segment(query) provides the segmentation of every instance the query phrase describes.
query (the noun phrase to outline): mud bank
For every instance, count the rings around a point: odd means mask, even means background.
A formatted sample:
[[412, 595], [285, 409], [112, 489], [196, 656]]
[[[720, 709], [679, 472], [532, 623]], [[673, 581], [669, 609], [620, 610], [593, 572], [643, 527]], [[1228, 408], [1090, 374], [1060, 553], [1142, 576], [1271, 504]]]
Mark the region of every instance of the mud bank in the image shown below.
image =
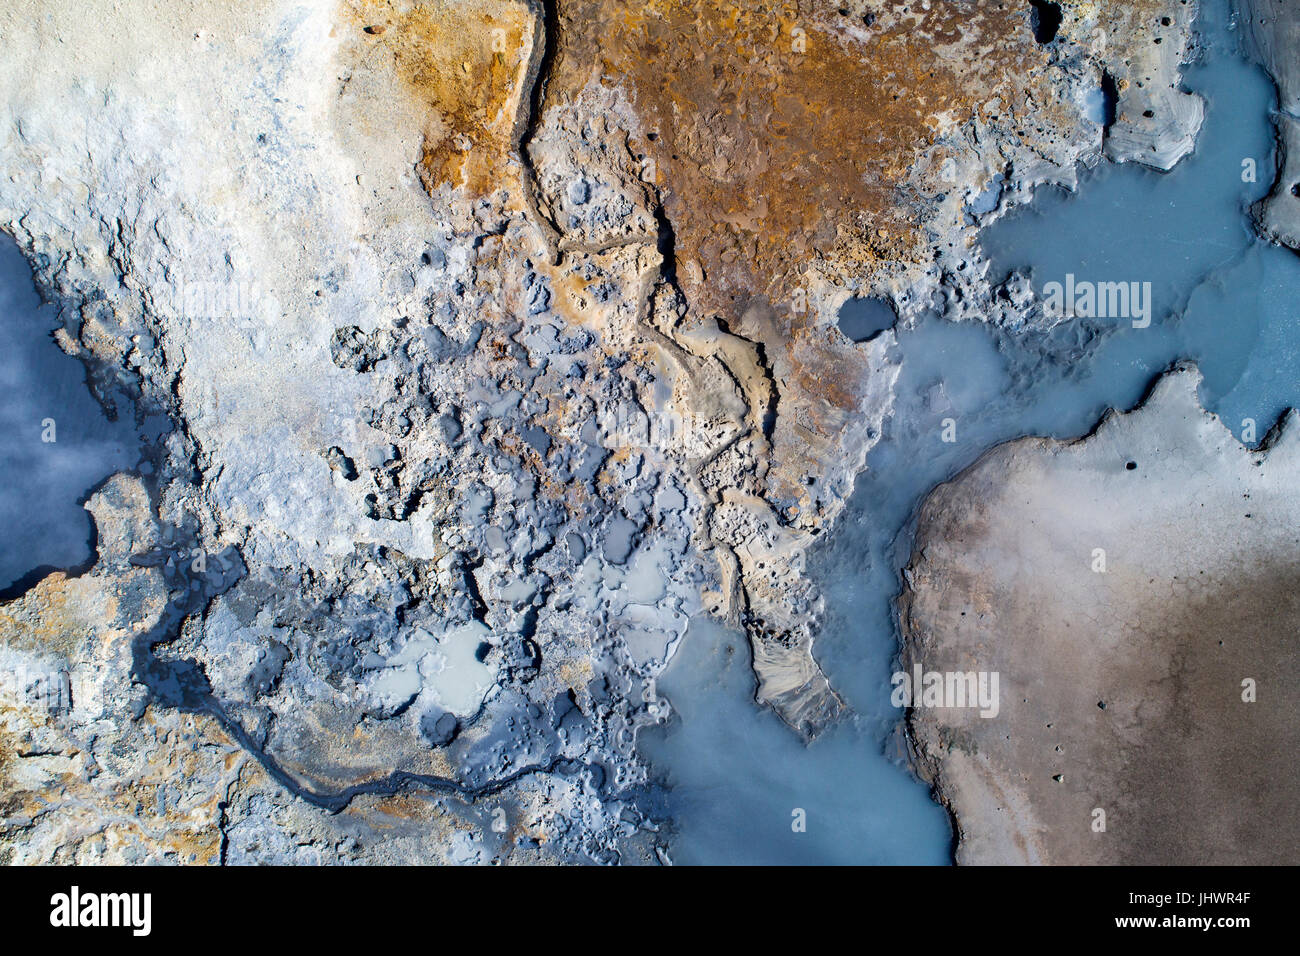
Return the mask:
[[1293, 491], [1300, 476], [1300, 417], [1292, 411], [1259, 450], [1249, 450], [1197, 401], [1198, 372], [1184, 366], [1161, 379], [1140, 409], [1108, 418], [1088, 438], [1068, 443], [1028, 438], [1001, 446], [931, 496], [923, 506], [901, 606], [905, 670], [999, 674], [1000, 706], [991, 718], [968, 706], [915, 706], [907, 713], [917, 766], [955, 817], [959, 863], [1295, 863], [1300, 845], [1293, 805], [1300, 791], [1296, 766], [1300, 607], [1300, 503]]

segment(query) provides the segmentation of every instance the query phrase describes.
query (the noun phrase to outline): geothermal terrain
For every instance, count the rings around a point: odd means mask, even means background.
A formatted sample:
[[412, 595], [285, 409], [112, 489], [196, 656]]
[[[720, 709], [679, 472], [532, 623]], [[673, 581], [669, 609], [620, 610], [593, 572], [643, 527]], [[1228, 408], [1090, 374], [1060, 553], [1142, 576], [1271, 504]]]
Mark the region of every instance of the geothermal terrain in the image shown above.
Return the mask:
[[[678, 772], [649, 757], [644, 740], [688, 723], [660, 682], [703, 627], [726, 628], [750, 675], [753, 712], [808, 749], [865, 717], [817, 650], [838, 593], [814, 567], [851, 509], [868, 526], [912, 536], [898, 571], [897, 670], [998, 674], [997, 714], [916, 695], [869, 748], [914, 772], [951, 823], [944, 853], [961, 863], [1296, 862], [1300, 454], [1294, 413], [1244, 433], [1206, 407], [1195, 367], [1167, 362], [1144, 385], [1145, 398], [1068, 439], [1029, 437], [973, 453], [896, 528], [860, 493], [874, 453], [909, 425], [901, 342], [913, 329], [971, 327], [1031, 356], [1069, 335], [1079, 364], [1110, 334], [1092, 319], [1169, 329], [1184, 305], [1142, 303], [1141, 276], [1092, 274], [1112, 309], [1052, 300], [1048, 276], [996, 269], [980, 241], [990, 225], [1113, 168], [1175, 182], [1207, 147], [1201, 131], [1219, 109], [1184, 74], [1218, 49], [1269, 84], [1272, 154], [1250, 157], [1259, 196], [1239, 210], [1241, 241], [1291, 260], [1300, 241], [1300, 32], [1292, 4], [1134, 0], [1130, 2], [557, 0], [194, 0], [190, 2], [11, 0], [0, 11], [0, 225], [28, 266], [3, 273], [47, 325], [9, 365], [76, 363], [60, 404], [38, 392], [48, 375], [5, 373], [4, 516], [0, 641], [0, 861], [12, 863], [666, 863], [692, 855], [673, 795]], [[56, 506], [72, 546], [49, 549]], [[1247, 310], [1221, 310], [1226, 336]]]

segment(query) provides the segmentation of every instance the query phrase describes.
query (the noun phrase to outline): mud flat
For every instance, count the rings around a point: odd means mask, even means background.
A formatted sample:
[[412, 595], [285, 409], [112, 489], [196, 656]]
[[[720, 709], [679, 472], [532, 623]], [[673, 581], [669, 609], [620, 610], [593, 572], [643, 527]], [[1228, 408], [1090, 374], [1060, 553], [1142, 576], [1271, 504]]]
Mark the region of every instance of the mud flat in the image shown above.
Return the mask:
[[1257, 451], [1245, 448], [1197, 399], [1198, 371], [1184, 365], [1163, 376], [1138, 410], [1107, 417], [1092, 435], [1073, 443], [1028, 438], [1001, 446], [930, 496], [920, 510], [915, 547], [900, 605], [905, 670], [998, 673], [1001, 704], [992, 718], [968, 707], [912, 707], [908, 720], [915, 764], [956, 820], [958, 863], [1295, 863], [1300, 857], [1300, 823], [1293, 811], [1300, 784], [1294, 757], [1300, 736], [1295, 714], [1300, 701], [1300, 497], [1300, 423], [1291, 411]]

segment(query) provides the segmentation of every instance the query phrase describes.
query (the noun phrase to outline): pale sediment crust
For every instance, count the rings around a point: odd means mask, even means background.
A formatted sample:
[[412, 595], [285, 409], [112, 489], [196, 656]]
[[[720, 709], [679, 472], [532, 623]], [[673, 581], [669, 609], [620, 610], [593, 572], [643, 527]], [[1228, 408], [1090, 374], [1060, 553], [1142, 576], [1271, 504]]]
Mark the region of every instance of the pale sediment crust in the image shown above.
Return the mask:
[[998, 673], [1000, 696], [996, 717], [965, 708], [915, 707], [908, 718], [916, 765], [954, 816], [958, 863], [1119, 863], [1178, 864], [1289, 863], [1300, 861], [1300, 822], [1292, 810], [1300, 793], [1298, 707], [1300, 703], [1300, 529], [1300, 420], [1294, 411], [1260, 451], [1247, 450], [1195, 397], [1199, 374], [1183, 367], [1163, 377], [1140, 409], [1107, 418], [1090, 437], [1070, 444], [1028, 438], [1001, 446], [924, 503], [901, 609], [906, 669]]
[[1189, 59], [1198, 7], [1195, 3], [1171, 4], [1156, 10], [1139, 4], [1098, 5], [1090, 2], [1068, 2], [1061, 5], [1066, 12], [1079, 15], [1070, 30], [1088, 31], [1103, 27], [1109, 36], [1124, 35], [1127, 42], [1103, 48], [1107, 84], [1115, 86], [1115, 117], [1106, 134], [1105, 156], [1116, 162], [1137, 162], [1162, 170], [1172, 169], [1182, 158], [1191, 153], [1204, 118], [1204, 99], [1182, 88], [1182, 66]]

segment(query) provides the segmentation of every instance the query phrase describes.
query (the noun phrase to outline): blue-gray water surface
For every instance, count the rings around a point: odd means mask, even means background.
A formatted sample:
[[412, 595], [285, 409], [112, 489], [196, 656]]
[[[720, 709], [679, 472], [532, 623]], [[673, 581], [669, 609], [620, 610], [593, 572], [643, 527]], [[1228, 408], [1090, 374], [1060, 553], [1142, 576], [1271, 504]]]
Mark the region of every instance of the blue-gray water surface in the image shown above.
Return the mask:
[[123, 418], [110, 422], [87, 388], [84, 365], [61, 350], [51, 336], [57, 324], [56, 309], [40, 302], [29, 266], [12, 238], [0, 234], [0, 391], [0, 593], [44, 569], [80, 567], [91, 558], [92, 523], [82, 504], [91, 489], [117, 471], [137, 465], [139, 445], [133, 423]]
[[[1252, 419], [1259, 440], [1287, 407], [1300, 406], [1300, 315], [1292, 290], [1300, 288], [1300, 257], [1255, 238], [1246, 208], [1266, 193], [1273, 174], [1273, 87], [1264, 73], [1241, 57], [1225, 0], [1206, 0], [1199, 25], [1206, 47], [1205, 59], [1185, 72], [1186, 86], [1206, 97], [1206, 119], [1194, 153], [1167, 175], [1131, 165], [1105, 164], [1084, 175], [1076, 193], [1042, 188], [1031, 204], [987, 228], [982, 243], [997, 278], [1014, 270], [1029, 274], [1036, 291], [1072, 272], [1080, 280], [1151, 282], [1154, 305], [1150, 327], [1134, 329], [1129, 321], [1066, 322], [1050, 333], [1009, 334], [978, 323], [954, 324], [931, 318], [898, 330], [896, 347], [902, 362], [895, 409], [837, 528], [810, 557], [810, 570], [826, 595], [827, 615], [814, 653], [856, 715], [804, 748], [773, 714], [757, 707], [744, 636], [698, 621], [659, 685], [680, 716], [642, 737], [647, 753], [670, 787], [667, 806], [674, 819], [673, 859], [689, 863], [950, 863], [953, 837], [946, 815], [898, 758], [899, 713], [888, 701], [899, 641], [893, 604], [910, 551], [914, 511], [927, 493], [1001, 442], [1027, 435], [1073, 437], [1088, 433], [1107, 409], [1136, 406], [1158, 374], [1180, 359], [1196, 360], [1203, 373], [1202, 400], [1246, 441], [1243, 420]], [[1258, 182], [1243, 182], [1244, 159], [1256, 160]], [[942, 421], [956, 420], [956, 442], [942, 442]], [[792, 828], [795, 810], [804, 810], [806, 831]]]

